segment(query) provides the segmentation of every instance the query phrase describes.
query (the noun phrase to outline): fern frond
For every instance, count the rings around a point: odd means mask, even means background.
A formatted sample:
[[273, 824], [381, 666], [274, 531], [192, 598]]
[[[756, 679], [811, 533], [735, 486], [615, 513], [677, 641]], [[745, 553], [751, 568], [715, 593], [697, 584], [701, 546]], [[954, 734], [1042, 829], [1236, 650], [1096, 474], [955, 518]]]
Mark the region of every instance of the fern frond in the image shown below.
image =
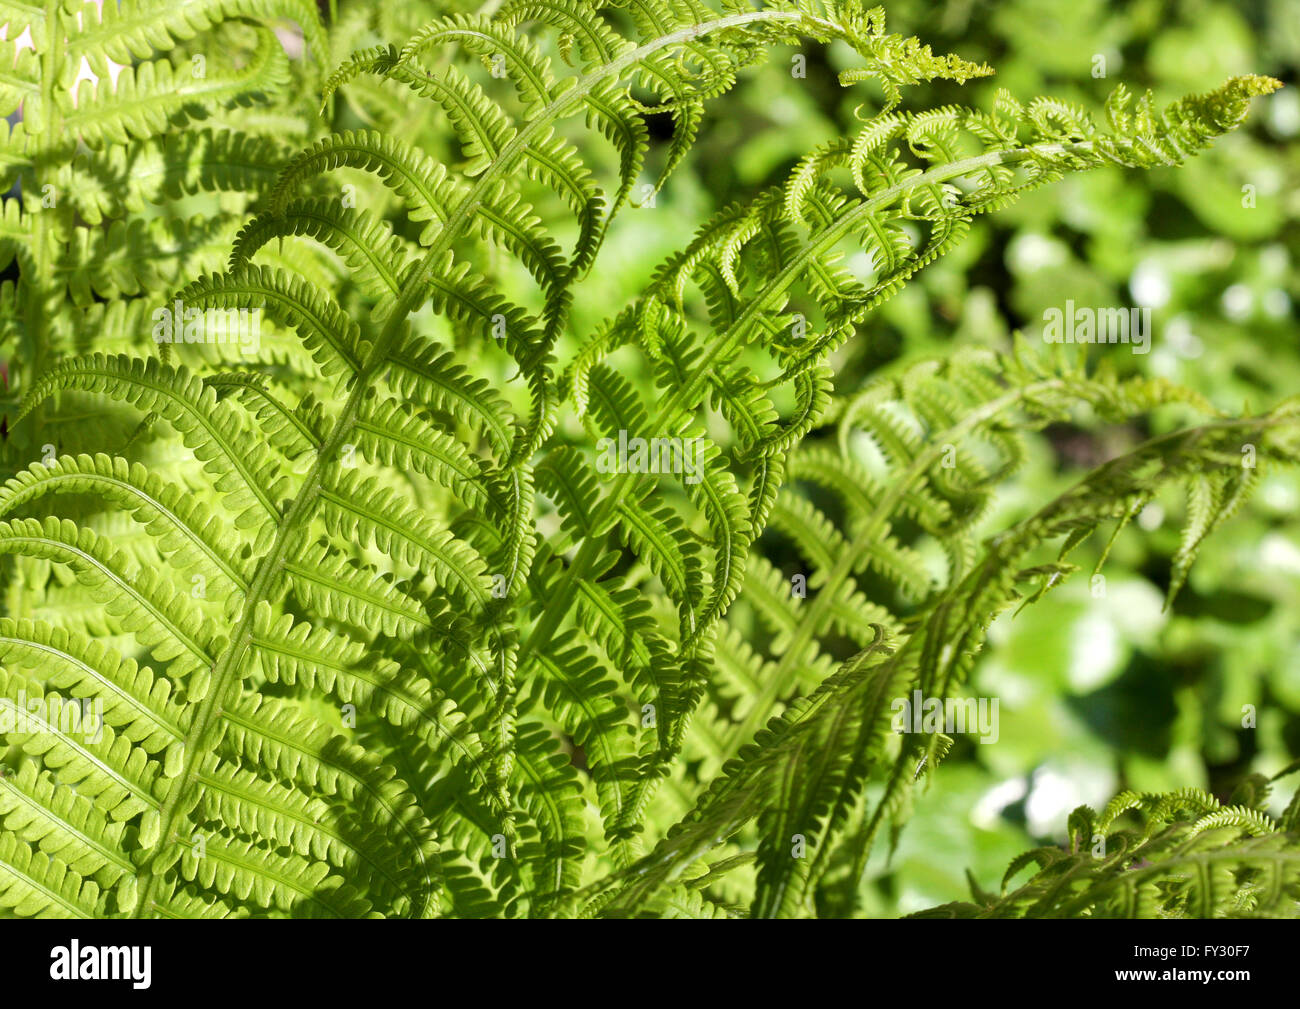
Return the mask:
[[997, 897], [986, 896], [980, 904], [954, 903], [920, 912], [912, 917], [1046, 918], [1063, 917], [1114, 918], [1136, 917], [1199, 918], [1293, 916], [1300, 896], [1296, 837], [1281, 830], [1260, 810], [1248, 807], [1219, 808], [1213, 797], [1203, 797], [1211, 811], [1185, 816], [1189, 796], [1172, 793], [1166, 796], [1125, 794], [1113, 800], [1108, 810], [1136, 808], [1142, 821], [1140, 830], [1098, 824], [1096, 838], [1074, 853], [1050, 847], [1018, 857], [1006, 873], [1009, 880], [1034, 861], [1041, 870], [1012, 893]]
[[[30, 191], [0, 216], [0, 254], [17, 261], [20, 286], [0, 286], [0, 305], [19, 307], [32, 368], [15, 387], [24, 441], [0, 488], [0, 544], [23, 612], [0, 617], [0, 700], [106, 697], [98, 740], [47, 718], [2, 732], [24, 764], [0, 789], [0, 904], [13, 913], [89, 916], [792, 915], [809, 913], [837, 864], [859, 870], [884, 822], [902, 822], [916, 781], [948, 752], [948, 735], [898, 739], [884, 721], [896, 695], [915, 688], [945, 698], [966, 680], [991, 618], [1063, 576], [1079, 538], [1170, 484], [1194, 482], [1176, 582], [1205, 536], [1254, 486], [1235, 461], [1246, 438], [1264, 463], [1296, 461], [1295, 408], [1176, 431], [1106, 464], [1065, 495], [985, 544], [976, 539], [996, 485], [1023, 462], [1020, 437], [1083, 404], [1110, 418], [1195, 399], [1171, 386], [979, 352], [918, 364], [860, 390], [837, 389], [832, 358], [882, 302], [963, 238], [973, 218], [1067, 172], [1112, 164], [1173, 165], [1238, 123], [1250, 98], [1276, 83], [1248, 76], [1154, 114], [1111, 102], [1109, 131], [1063, 102], [996, 99], [993, 111], [904, 109], [904, 90], [921, 81], [981, 77], [988, 69], [885, 32], [883, 14], [836, 2], [706, 3], [636, 0], [605, 12], [579, 0], [516, 0], [493, 16], [448, 14], [401, 42], [360, 49], [323, 82], [284, 53], [265, 22], [293, 16], [317, 59], [366, 38], [359, 16], [327, 38], [301, 0], [202, 1], [165, 8], [140, 0], [74, 26], [41, 24], [35, 57], [1, 50], [0, 107], [23, 103], [23, 125], [5, 134], [0, 174], [104, 179], [65, 204], [40, 208]], [[842, 83], [876, 82], [885, 100], [861, 131], [803, 159], [787, 182], [716, 214], [586, 341], [570, 340], [573, 305], [647, 158], [651, 113], [675, 120], [656, 188], [683, 162], [713, 101], [778, 44], [841, 43], [860, 61]], [[255, 311], [275, 327], [264, 345], [236, 364], [198, 342], [160, 340], [140, 355], [153, 297], [183, 313]], [[292, 158], [265, 128], [309, 84], [347, 98], [365, 128], [318, 137], [308, 125]], [[1220, 810], [1189, 793], [1151, 816], [1199, 815], [1196, 840], [1272, 828], [1246, 807]], [[113, 422], [49, 453], [29, 451], [68, 403], [90, 403]], [[181, 222], [143, 220], [148, 199], [217, 193], [234, 209]], [[127, 62], [118, 79], [67, 90], [53, 54], [65, 43], [97, 70]], [[436, 141], [391, 119], [398, 87], [427, 104]], [[209, 32], [226, 45], [207, 76], [185, 78], [190, 40]], [[803, 569], [805, 594], [762, 551], [769, 531]], [[217, 120], [184, 143], [170, 131], [205, 115]], [[138, 160], [145, 175], [131, 187], [113, 181]], [[1218, 906], [1220, 881], [1186, 901]], [[1030, 555], [1063, 538], [1056, 561]]]

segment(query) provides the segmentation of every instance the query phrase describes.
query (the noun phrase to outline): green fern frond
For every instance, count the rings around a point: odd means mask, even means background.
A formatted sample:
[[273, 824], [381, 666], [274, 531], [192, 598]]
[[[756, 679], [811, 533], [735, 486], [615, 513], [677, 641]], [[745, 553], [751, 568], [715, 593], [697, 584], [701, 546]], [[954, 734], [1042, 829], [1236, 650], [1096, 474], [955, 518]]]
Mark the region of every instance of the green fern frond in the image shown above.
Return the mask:
[[[1221, 807], [1211, 796], [1173, 793], [1164, 796], [1127, 793], [1113, 799], [1104, 817], [1072, 852], [1050, 846], [1018, 857], [1008, 870], [1002, 896], [983, 895], [978, 903], [952, 903], [920, 912], [912, 917], [1044, 918], [1057, 917], [1117, 918], [1136, 917], [1186, 918], [1293, 917], [1300, 899], [1296, 835], [1280, 830], [1266, 813], [1251, 807]], [[1040, 870], [1018, 889], [1006, 894], [1006, 883], [1033, 862]], [[1139, 828], [1113, 828], [1114, 817], [1135, 809], [1141, 821]]]
[[[0, 303], [22, 309], [33, 369], [15, 387], [25, 440], [0, 489], [0, 552], [15, 574], [0, 624], [0, 700], [46, 700], [47, 716], [0, 731], [23, 765], [0, 782], [0, 910], [24, 916], [793, 916], [827, 901], [851, 910], [864, 861], [886, 822], [896, 835], [916, 789], [953, 745], [946, 733], [890, 733], [893, 701], [915, 688], [942, 699], [962, 688], [993, 616], [1067, 577], [1070, 548], [1169, 484], [1192, 488], [1175, 584], [1206, 536], [1255, 486], [1239, 462], [1246, 442], [1262, 464], [1297, 461], [1296, 408], [1176, 430], [1106, 463], [1032, 516], [981, 542], [995, 487], [1024, 462], [1022, 436], [1080, 408], [1122, 421], [1194, 394], [1027, 353], [970, 352], [913, 364], [862, 389], [838, 389], [833, 357], [884, 300], [963, 239], [973, 218], [1069, 172], [1107, 165], [1174, 165], [1241, 121], [1249, 100], [1277, 83], [1247, 76], [1156, 113], [1112, 99], [1107, 130], [1064, 102], [997, 97], [992, 112], [905, 109], [905, 90], [922, 81], [982, 77], [989, 69], [885, 31], [883, 13], [849, 2], [703, 3], [639, 0], [603, 12], [580, 0], [516, 0], [493, 16], [448, 14], [398, 43], [373, 45], [359, 16], [326, 33], [298, 0], [123, 5], [80, 26], [43, 24], [0, 86], [0, 106], [24, 105], [0, 152], [0, 170], [38, 179], [81, 139], [93, 156], [74, 171], [109, 178], [68, 205], [4, 207], [0, 254], [17, 260], [20, 285], [0, 288]], [[683, 162], [713, 101], [777, 45], [842, 43], [858, 62], [842, 83], [876, 82], [885, 100], [858, 132], [804, 158], [785, 182], [716, 214], [592, 335], [575, 340], [573, 307], [648, 158], [651, 113], [674, 119], [655, 189]], [[139, 353], [155, 299], [182, 312], [257, 312], [269, 332], [245, 362], [180, 338]], [[1132, 806], [1162, 823], [1191, 809], [1188, 845], [1248, 832], [1262, 852], [1276, 832], [1251, 806], [1222, 809], [1191, 793]], [[327, 137], [305, 127], [292, 157], [248, 109], [291, 110], [304, 82], [357, 115]], [[127, 61], [116, 84], [47, 100], [63, 42], [96, 68]], [[266, 22], [296, 18], [315, 59], [361, 45], [327, 80], [287, 57]], [[148, 200], [218, 193], [237, 209], [179, 223], [144, 220]], [[87, 403], [114, 422], [37, 453], [66, 403]], [[79, 732], [49, 715], [56, 692], [105, 701], [98, 733]], [[199, 32], [231, 44], [206, 78], [183, 78]], [[442, 145], [392, 119], [397, 88], [410, 93]], [[1172, 898], [1179, 907], [1221, 907], [1223, 873]], [[762, 549], [779, 536], [802, 585]], [[218, 121], [181, 141], [173, 128], [207, 114]], [[110, 183], [138, 158], [147, 173], [130, 187]], [[1244, 876], [1233, 898], [1264, 909]]]

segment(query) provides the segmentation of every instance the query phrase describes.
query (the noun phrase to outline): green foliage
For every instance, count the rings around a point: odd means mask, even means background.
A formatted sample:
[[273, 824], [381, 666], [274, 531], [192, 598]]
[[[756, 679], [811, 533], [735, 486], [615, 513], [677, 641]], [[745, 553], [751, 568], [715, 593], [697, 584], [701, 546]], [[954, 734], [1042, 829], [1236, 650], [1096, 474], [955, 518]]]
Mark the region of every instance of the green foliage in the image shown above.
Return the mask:
[[[1163, 106], [1116, 88], [1102, 125], [1074, 104], [998, 91], [990, 109], [902, 107], [920, 82], [966, 83], [992, 69], [886, 32], [883, 13], [848, 2], [703, 3], [643, 0], [599, 10], [579, 0], [514, 0], [490, 15], [451, 13], [377, 45], [366, 24], [346, 15], [326, 35], [309, 7], [119, 8], [83, 40], [50, 8], [27, 77], [42, 96], [68, 85], [63, 56], [139, 61], [232, 19], [297, 18], [313, 56], [340, 57], [318, 91], [332, 130], [302, 125], [300, 153], [286, 156], [269, 115], [241, 132], [242, 103], [274, 91], [288, 117], [301, 97], [265, 28], [240, 77], [180, 102], [174, 68], [190, 50], [130, 67], [101, 99], [24, 104], [23, 130], [82, 140], [102, 166], [175, 161], [153, 198], [216, 190], [244, 195], [199, 222], [230, 253], [220, 265], [185, 240], [164, 256], [153, 238], [124, 246], [141, 264], [127, 277], [96, 251], [108, 205], [130, 214], [119, 234], [148, 230], [125, 186], [49, 231], [24, 199], [5, 202], [20, 271], [10, 290], [25, 360], [12, 476], [0, 490], [0, 549], [11, 575], [0, 631], [0, 697], [43, 700], [46, 717], [0, 728], [16, 771], [0, 779], [0, 907], [22, 916], [796, 916], [861, 912], [860, 879], [882, 828], [896, 841], [915, 795], [954, 742], [943, 733], [890, 733], [892, 702], [917, 690], [941, 700], [961, 690], [997, 614], [1037, 600], [1076, 570], [1068, 558], [1097, 529], [1119, 530], [1167, 488], [1183, 488], [1189, 505], [1168, 594], [1175, 596], [1205, 538], [1247, 498], [1264, 468], [1297, 461], [1300, 403], [1234, 418], [1182, 386], [1027, 348], [962, 350], [845, 385], [835, 355], [866, 334], [874, 311], [968, 235], [975, 218], [1085, 169], [1175, 167], [1237, 126], [1277, 81], [1251, 74]], [[705, 129], [706, 108], [781, 46], [842, 46], [856, 55], [839, 83], [863, 93], [857, 130], [803, 155], [784, 180], [717, 211], [627, 300], [602, 295], [599, 257], [629, 213], [647, 213]], [[1058, 421], [1118, 422], [1173, 414], [1179, 425], [1112, 458], [986, 539], [995, 492], [1023, 467], [1028, 435]], [[258, 312], [261, 344], [233, 369], [212, 344], [166, 343], [140, 353], [155, 308], [180, 304], [188, 312]], [[1238, 875], [1162, 898], [1164, 907], [1273, 909], [1288, 877], [1265, 887], [1248, 870], [1264, 849], [1239, 850]], [[72, 407], [131, 418], [39, 463], [31, 451]], [[54, 698], [102, 702], [103, 730], [91, 735], [55, 716]], [[1205, 841], [1267, 821], [1243, 811], [1201, 822]], [[811, 598], [795, 593], [767, 544], [799, 557]], [[198, 112], [232, 119], [220, 131], [176, 132]], [[49, 267], [55, 240], [81, 251], [67, 276]], [[1186, 858], [1190, 838], [1162, 834], [1153, 855]], [[25, 171], [76, 163], [38, 144]], [[656, 148], [646, 121], [668, 116], [672, 138]], [[63, 119], [28, 127], [55, 106]], [[1176, 809], [1151, 810], [1162, 830]], [[606, 316], [590, 333], [576, 317]]]
[[[919, 913], [912, 917], [1046, 918], [1051, 917], [1140, 918], [1294, 917], [1300, 894], [1300, 851], [1293, 809], [1278, 823], [1259, 808], [1271, 783], [1257, 775], [1243, 784], [1245, 802], [1225, 807], [1210, 794], [1191, 788], [1164, 794], [1120, 793], [1109, 802], [1100, 815], [1085, 805], [1071, 813], [1069, 848], [1043, 847], [1025, 853], [1013, 861], [1003, 879], [1001, 897], [983, 893], [972, 880], [975, 903], [954, 903]], [[1030, 880], [1008, 895], [1006, 885], [1032, 863], [1038, 869]], [[1126, 816], [1140, 820], [1136, 826], [1116, 827]]]
[[[292, 0], [254, 0], [176, 4], [146, 0], [104, 4], [62, 0], [45, 4], [7, 5], [0, 11], [7, 35], [0, 45], [0, 115], [16, 113], [0, 130], [0, 188], [11, 190], [0, 219], [0, 270], [17, 261], [16, 275], [0, 281], [0, 354], [9, 364], [0, 410], [6, 429], [13, 426], [14, 410], [37, 376], [62, 355], [96, 349], [119, 351], [138, 346], [162, 291], [201, 270], [218, 268], [250, 205], [273, 181], [290, 146], [277, 112], [294, 116], [293, 89], [308, 84], [319, 72], [290, 59], [272, 27], [295, 21], [319, 61], [323, 55], [324, 33], [313, 4]], [[32, 442], [36, 427], [17, 428], [0, 459], [6, 477], [50, 444], [52, 452], [75, 451], [84, 445], [74, 417], [43, 416], [42, 441]], [[299, 115], [299, 134], [313, 130], [309, 120]]]

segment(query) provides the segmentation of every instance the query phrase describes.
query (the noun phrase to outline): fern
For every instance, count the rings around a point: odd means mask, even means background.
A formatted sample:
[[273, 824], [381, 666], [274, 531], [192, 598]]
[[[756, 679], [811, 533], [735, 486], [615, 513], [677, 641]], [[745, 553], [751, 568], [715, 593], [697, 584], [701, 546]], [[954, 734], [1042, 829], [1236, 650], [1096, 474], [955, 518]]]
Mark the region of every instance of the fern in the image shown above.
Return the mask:
[[[1248, 801], [1228, 806], [1196, 788], [1165, 794], [1120, 793], [1099, 814], [1083, 805], [1069, 817], [1070, 836], [1068, 848], [1049, 846], [1028, 851], [1014, 860], [1004, 876], [1001, 897], [976, 891], [976, 903], [953, 903], [918, 913], [915, 917], [1003, 917], [1188, 918], [1295, 917], [1300, 891], [1297, 877], [1298, 853], [1293, 818], [1280, 825], [1258, 807], [1268, 793], [1269, 781], [1257, 775], [1241, 784], [1250, 794]], [[1009, 894], [1007, 884], [1032, 864], [1038, 868], [1030, 880]], [[1137, 826], [1120, 827], [1116, 824], [1135, 817]]]
[[[46, 431], [42, 403], [73, 396], [112, 402], [141, 420], [132, 433], [21, 469], [0, 490], [0, 552], [26, 564], [0, 631], [1, 696], [104, 698], [102, 738], [90, 743], [54, 719], [5, 734], [23, 766], [0, 781], [0, 905], [21, 916], [461, 916], [811, 914], [819, 902], [845, 913], [881, 824], [902, 825], [921, 761], [933, 769], [945, 738], [890, 740], [884, 712], [914, 684], [941, 698], [963, 683], [994, 614], [1059, 582], [1081, 537], [1169, 485], [1188, 485], [1191, 504], [1177, 580], [1214, 524], [1251, 489], [1239, 449], [1249, 442], [1260, 465], [1295, 461], [1295, 403], [1246, 419], [1216, 417], [1140, 446], [984, 545], [975, 532], [996, 484], [1019, 465], [1021, 435], [1081, 405], [1115, 419], [1198, 398], [1167, 383], [1121, 379], [1023, 351], [920, 364], [864, 389], [836, 389], [831, 357], [907, 279], [959, 243], [972, 219], [1064, 174], [1103, 165], [1174, 166], [1238, 124], [1274, 80], [1245, 76], [1156, 112], [1117, 91], [1103, 127], [1070, 105], [1000, 95], [993, 110], [903, 110], [904, 89], [924, 80], [965, 81], [992, 71], [886, 32], [882, 13], [850, 3], [703, 4], [640, 0], [602, 12], [579, 0], [516, 0], [489, 17], [454, 14], [343, 59], [321, 88], [325, 110], [343, 100], [368, 124], [396, 123], [412, 103], [436, 122], [443, 148], [424, 150], [399, 130], [347, 125], [286, 158], [249, 146], [253, 175], [205, 169], [201, 153], [183, 154], [187, 178], [260, 195], [218, 272], [187, 254], [178, 291], [159, 273], [135, 302], [260, 311], [270, 326], [260, 358], [231, 370], [184, 346], [141, 357], [101, 339], [74, 355], [48, 339], [15, 424]], [[858, 54], [845, 86], [874, 82], [883, 100], [858, 133], [810, 153], [782, 184], [723, 210], [597, 331], [574, 344], [572, 311], [617, 215], [635, 205], [655, 113], [674, 121], [655, 190], [686, 157], [712, 102], [777, 45], [835, 42]], [[137, 68], [131, 89], [76, 121], [89, 139], [127, 142], [163, 124], [148, 102], [150, 74]], [[138, 57], [164, 33], [181, 40], [206, 21], [118, 8], [123, 27], [81, 45], [98, 59]], [[758, 545], [766, 529], [807, 557], [814, 599], [796, 607]], [[879, 447], [889, 477], [871, 477], [845, 448], [860, 435]], [[770, 656], [744, 638], [733, 616], [753, 610], [771, 629]], [[338, 191], [341, 178], [390, 194], [364, 211]], [[926, 536], [942, 547], [947, 569], [937, 576], [917, 548]], [[730, 873], [754, 865], [753, 888], [737, 901]], [[799, 488], [816, 485], [839, 502], [831, 515]], [[1059, 558], [1043, 565], [1030, 555], [1064, 536]], [[791, 835], [805, 838], [811, 858], [788, 858]], [[312, 52], [332, 50], [304, 15]], [[866, 253], [857, 274], [842, 261], [848, 247]], [[365, 34], [345, 21], [333, 42]], [[259, 4], [240, 17], [285, 13]]]
[[[0, 413], [9, 429], [15, 408], [37, 375], [60, 356], [94, 347], [119, 351], [138, 349], [161, 291], [197, 271], [219, 266], [250, 201], [271, 183], [288, 148], [265, 119], [268, 109], [292, 109], [291, 87], [314, 76], [300, 60], [291, 62], [271, 27], [295, 21], [316, 57], [323, 56], [324, 34], [313, 5], [290, 0], [251, 0], [239, 3], [67, 2], [11, 6], [0, 12], [6, 38], [0, 43], [0, 113], [11, 117], [0, 135], [0, 187], [8, 191], [0, 215], [0, 267], [17, 265], [0, 284], [0, 357], [10, 365]], [[30, 425], [5, 445], [5, 476], [43, 452], [43, 444], [29, 442]], [[53, 452], [78, 448], [76, 424], [48, 415], [43, 430]]]

